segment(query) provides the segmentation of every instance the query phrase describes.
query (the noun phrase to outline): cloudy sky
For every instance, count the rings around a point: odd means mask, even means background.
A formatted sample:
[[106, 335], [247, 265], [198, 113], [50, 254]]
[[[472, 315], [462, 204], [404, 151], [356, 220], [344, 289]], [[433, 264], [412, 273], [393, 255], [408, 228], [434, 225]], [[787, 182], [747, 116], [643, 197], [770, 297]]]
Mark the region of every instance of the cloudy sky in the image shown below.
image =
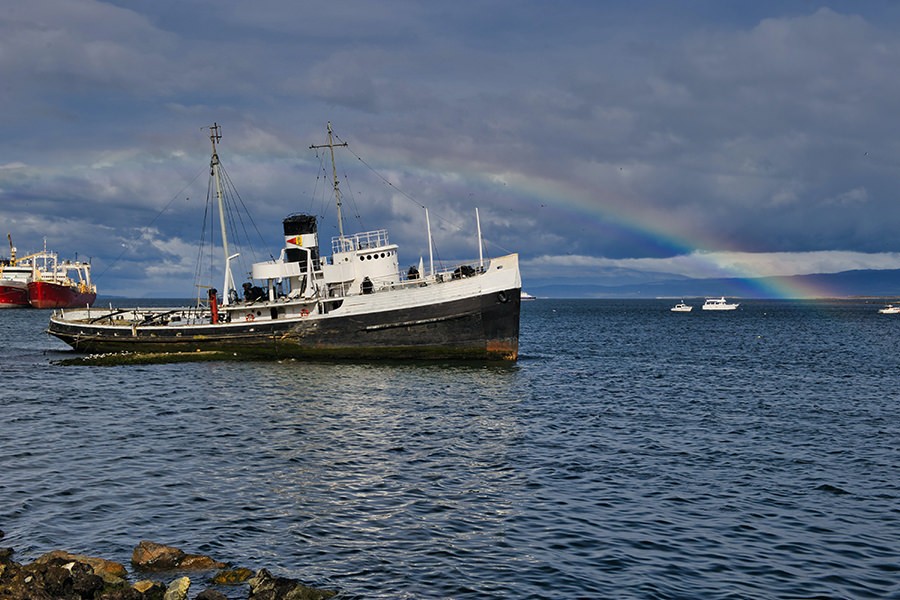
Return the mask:
[[335, 209], [327, 200], [321, 158], [309, 145], [324, 143], [326, 121], [350, 147], [338, 152], [347, 231], [387, 228], [407, 265], [427, 255], [424, 210], [428, 206], [439, 259], [450, 262], [477, 257], [474, 209], [478, 206], [488, 255], [519, 252], [525, 288], [578, 279], [608, 283], [661, 273], [692, 277], [791, 274], [900, 267], [900, 118], [900, 4], [892, 1], [558, 1], [500, 0], [444, 2], [358, 1], [5, 0], [0, 19], [0, 220], [21, 254], [47, 245], [67, 257], [90, 258], [101, 295], [192, 296], [207, 193], [210, 124], [222, 124], [221, 160], [262, 236], [263, 256], [281, 249], [280, 220], [292, 211], [318, 214], [322, 242], [336, 233]]

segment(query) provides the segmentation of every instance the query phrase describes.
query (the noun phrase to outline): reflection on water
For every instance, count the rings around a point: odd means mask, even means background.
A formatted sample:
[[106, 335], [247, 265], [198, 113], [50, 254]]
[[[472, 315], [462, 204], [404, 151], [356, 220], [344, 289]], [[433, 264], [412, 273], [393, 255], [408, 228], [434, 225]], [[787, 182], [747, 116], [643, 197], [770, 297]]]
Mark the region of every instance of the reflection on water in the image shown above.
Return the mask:
[[442, 364], [210, 363], [110, 367], [59, 367], [50, 361], [66, 354], [59, 343], [41, 334], [47, 311], [0, 313], [0, 332], [6, 341], [0, 440], [0, 526], [21, 562], [57, 547], [127, 562], [138, 540], [152, 539], [250, 568], [260, 568], [369, 598], [522, 597], [886, 597], [897, 594], [898, 482], [897, 358], [892, 349], [900, 326], [860, 304], [745, 303], [732, 315], [672, 315], [668, 302], [538, 301], [523, 306], [522, 359], [514, 366]]

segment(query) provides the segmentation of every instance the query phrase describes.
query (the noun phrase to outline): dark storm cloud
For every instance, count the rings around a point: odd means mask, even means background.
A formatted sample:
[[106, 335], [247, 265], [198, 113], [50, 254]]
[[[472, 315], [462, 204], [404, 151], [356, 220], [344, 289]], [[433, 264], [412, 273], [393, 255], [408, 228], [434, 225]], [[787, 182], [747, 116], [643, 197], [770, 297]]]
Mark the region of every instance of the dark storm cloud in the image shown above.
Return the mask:
[[334, 229], [334, 219], [314, 182], [321, 165], [307, 146], [324, 141], [324, 123], [330, 120], [355, 153], [344, 157], [353, 197], [366, 228], [388, 227], [410, 263], [426, 252], [422, 204], [428, 204], [440, 251], [447, 259], [473, 256], [474, 206], [480, 206], [484, 233], [494, 248], [521, 252], [527, 278], [548, 264], [590, 277], [590, 267], [630, 259], [630, 267], [688, 273], [685, 260], [706, 260], [701, 252], [756, 251], [760, 270], [816, 268], [886, 264], [885, 257], [898, 250], [895, 167], [898, 139], [893, 111], [900, 99], [898, 9], [892, 3], [693, 3], [471, 2], [426, 4], [413, 2], [219, 2], [40, 0], [11, 5], [0, 18], [0, 103], [0, 219], [22, 244], [33, 248], [52, 235], [60, 252], [88, 255], [114, 275], [106, 289], [141, 294], [184, 289], [177, 276], [196, 237], [188, 225], [204, 203], [208, 142], [204, 128], [216, 121], [224, 125], [223, 160], [277, 254], [279, 218], [308, 207], [322, 213], [324, 231]]

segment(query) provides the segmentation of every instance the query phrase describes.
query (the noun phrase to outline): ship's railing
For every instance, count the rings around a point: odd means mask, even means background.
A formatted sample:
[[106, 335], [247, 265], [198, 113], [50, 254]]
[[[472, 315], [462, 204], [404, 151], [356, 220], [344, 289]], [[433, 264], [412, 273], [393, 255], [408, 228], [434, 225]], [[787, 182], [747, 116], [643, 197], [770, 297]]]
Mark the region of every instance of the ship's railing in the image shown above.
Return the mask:
[[383, 229], [353, 234], [352, 236], [338, 236], [332, 238], [332, 253], [347, 252], [363, 249], [374, 248], [385, 246], [389, 244], [388, 231]]
[[162, 307], [150, 307], [146, 308], [134, 307], [124, 309], [89, 307], [85, 308], [71, 309], [56, 309], [53, 314], [65, 318], [70, 318], [98, 325], [129, 325], [138, 327], [147, 326], [179, 326], [209, 323], [211, 318], [211, 311], [206, 306], [168, 308]]
[[412, 274], [408, 271], [399, 273], [399, 281], [383, 283], [375, 281], [377, 289], [389, 289], [393, 290], [428, 285], [476, 276], [483, 273], [489, 268], [490, 260], [485, 258], [483, 267], [477, 258], [470, 261], [458, 262], [454, 267], [437, 270], [433, 275], [422, 273]]

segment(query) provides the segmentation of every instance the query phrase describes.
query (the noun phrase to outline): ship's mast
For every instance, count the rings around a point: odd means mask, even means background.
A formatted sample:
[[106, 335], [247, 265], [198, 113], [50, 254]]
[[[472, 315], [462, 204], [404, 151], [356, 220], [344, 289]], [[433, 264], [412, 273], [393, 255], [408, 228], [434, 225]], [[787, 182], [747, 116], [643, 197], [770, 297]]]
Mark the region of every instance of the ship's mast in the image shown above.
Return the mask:
[[333, 141], [333, 134], [330, 120], [327, 124], [328, 143], [320, 145], [311, 145], [309, 149], [316, 149], [328, 147], [330, 151], [333, 175], [333, 186], [337, 212], [337, 217], [341, 250], [344, 251], [344, 236], [342, 220], [342, 208], [341, 193], [339, 187], [339, 181], [336, 170], [336, 166], [334, 152], [334, 147], [347, 147], [347, 142], [336, 144]]
[[215, 179], [216, 195], [220, 224], [224, 257], [224, 279], [222, 301], [223, 305], [229, 304], [229, 291], [234, 288], [233, 279], [230, 268], [230, 257], [228, 245], [224, 206], [221, 181], [219, 169], [220, 165], [219, 159], [217, 153], [217, 142], [221, 140], [221, 128], [215, 123], [210, 128], [210, 138], [212, 146], [211, 167], [211, 176]]

